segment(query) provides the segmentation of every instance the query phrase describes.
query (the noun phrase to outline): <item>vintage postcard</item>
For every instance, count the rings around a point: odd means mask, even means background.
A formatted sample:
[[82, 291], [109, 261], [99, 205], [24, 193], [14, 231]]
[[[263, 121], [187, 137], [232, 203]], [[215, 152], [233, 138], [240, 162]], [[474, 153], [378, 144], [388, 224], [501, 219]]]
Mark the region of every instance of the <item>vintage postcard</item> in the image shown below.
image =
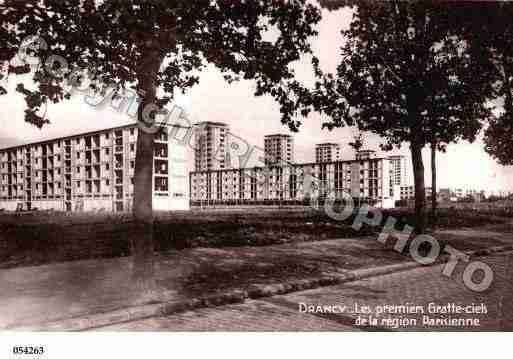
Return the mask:
[[[285, 0], [33, 0], [0, 0], [0, 327], [1, 331], [190, 332], [511, 332], [513, 328], [513, 2]], [[14, 345], [9, 355], [44, 355], [45, 345]]]

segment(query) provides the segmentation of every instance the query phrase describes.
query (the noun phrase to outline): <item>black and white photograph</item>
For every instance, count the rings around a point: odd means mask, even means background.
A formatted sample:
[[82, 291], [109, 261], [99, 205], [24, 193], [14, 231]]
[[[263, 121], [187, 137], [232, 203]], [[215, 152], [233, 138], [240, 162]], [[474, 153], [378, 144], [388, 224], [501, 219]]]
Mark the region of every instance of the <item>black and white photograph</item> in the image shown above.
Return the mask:
[[[104, 335], [140, 332], [179, 333], [355, 333], [423, 332], [512, 332], [513, 320], [513, 2], [502, 1], [200, 0], [0, 0], [0, 333], [48, 333], [89, 332]], [[7, 358], [54, 358], [44, 341], [13, 341], [0, 355]]]

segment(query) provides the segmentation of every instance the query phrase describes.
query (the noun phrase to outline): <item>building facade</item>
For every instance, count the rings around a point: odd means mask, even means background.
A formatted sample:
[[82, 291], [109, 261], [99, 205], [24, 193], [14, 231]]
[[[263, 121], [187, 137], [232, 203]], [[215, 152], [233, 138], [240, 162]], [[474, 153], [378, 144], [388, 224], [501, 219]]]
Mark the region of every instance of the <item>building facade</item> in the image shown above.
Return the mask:
[[[440, 188], [436, 194], [438, 201], [443, 202], [455, 202], [468, 200], [470, 201], [479, 202], [484, 199], [484, 191], [473, 189], [451, 188]], [[411, 200], [415, 198], [414, 186], [409, 186], [401, 186], [401, 194], [400, 196], [402, 200]], [[425, 186], [425, 192], [426, 200], [430, 200], [433, 195], [432, 187]]]
[[322, 143], [315, 146], [315, 153], [316, 163], [332, 162], [340, 160], [340, 145], [336, 143]]
[[227, 140], [229, 133], [229, 126], [224, 123], [206, 121], [195, 124], [195, 171], [203, 171], [224, 169], [229, 168], [227, 159], [228, 155]]
[[294, 144], [292, 136], [285, 134], [277, 134], [273, 135], [266, 135], [264, 138], [264, 162], [266, 166], [280, 165], [285, 164], [289, 164], [294, 162]]
[[403, 200], [414, 199], [415, 197], [415, 190], [413, 185], [409, 185], [407, 186], [401, 186], [400, 189], [400, 199]]
[[[131, 210], [133, 205], [135, 154], [138, 128], [136, 124], [129, 125], [2, 149], [0, 151], [0, 208], [7, 210], [31, 209], [73, 211], [83, 211], [100, 210], [122, 212]], [[165, 126], [155, 137], [154, 169], [153, 178], [153, 206], [155, 210], [189, 209], [185, 148], [171, 141], [169, 136], [170, 126]]]
[[311, 200], [321, 200], [338, 197], [345, 193], [360, 203], [365, 202], [380, 207], [393, 207], [398, 199], [390, 196], [390, 177], [389, 161], [384, 158], [374, 158], [366, 160], [338, 161], [322, 163], [293, 164], [289, 165], [192, 172], [190, 176], [191, 206], [288, 204], [309, 204]]
[[485, 197], [484, 191], [470, 188], [441, 188], [439, 192], [439, 196], [442, 201], [450, 202], [469, 201], [478, 202], [482, 201]]
[[393, 156], [389, 156], [388, 158], [390, 162], [391, 180], [391, 185], [402, 186], [407, 186], [407, 176], [406, 178], [407, 170], [407, 164], [406, 157], [401, 155], [395, 155]]
[[405, 156], [399, 155], [392, 156], [387, 156], [390, 163], [390, 185], [391, 195], [394, 196], [394, 193], [399, 193], [399, 197], [403, 200], [408, 199], [411, 192], [410, 189], [414, 186], [408, 186], [407, 181], [407, 162]]
[[377, 157], [376, 151], [372, 150], [360, 150], [356, 152], [356, 160], [367, 160], [372, 159]]

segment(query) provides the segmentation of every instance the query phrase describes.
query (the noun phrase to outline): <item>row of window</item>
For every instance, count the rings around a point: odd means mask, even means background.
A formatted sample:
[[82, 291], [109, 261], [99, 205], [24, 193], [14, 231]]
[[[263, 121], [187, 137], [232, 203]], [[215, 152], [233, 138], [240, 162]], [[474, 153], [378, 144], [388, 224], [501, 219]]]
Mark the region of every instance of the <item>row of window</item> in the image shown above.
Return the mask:
[[[36, 153], [43, 150], [52, 150], [54, 145], [52, 144], [47, 145], [39, 145], [39, 148], [36, 149]], [[23, 150], [14, 150], [4, 154], [4, 155], [11, 156], [19, 155], [23, 154]], [[92, 143], [89, 137], [89, 142], [87, 142], [86, 137], [76, 138], [75, 141], [76, 144], [80, 144], [81, 139], [83, 139], [87, 145]], [[57, 140], [55, 144], [57, 148], [61, 148], [62, 140]], [[131, 136], [135, 135], [135, 128], [130, 128], [129, 131]], [[109, 139], [111, 133], [107, 132], [103, 134], [105, 139]], [[121, 131], [116, 131], [116, 137], [121, 137]], [[66, 146], [70, 146], [71, 144], [70, 140], [66, 140]], [[100, 135], [97, 135], [98, 140]], [[92, 141], [97, 143], [98, 141]]]

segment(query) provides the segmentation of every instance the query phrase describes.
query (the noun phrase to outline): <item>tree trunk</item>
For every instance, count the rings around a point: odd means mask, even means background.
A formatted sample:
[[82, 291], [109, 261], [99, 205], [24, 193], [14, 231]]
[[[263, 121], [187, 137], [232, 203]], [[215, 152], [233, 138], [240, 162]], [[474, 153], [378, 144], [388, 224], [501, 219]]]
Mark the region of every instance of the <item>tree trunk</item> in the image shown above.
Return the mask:
[[132, 276], [134, 289], [145, 294], [152, 293], [156, 288], [154, 274], [154, 243], [153, 239], [154, 221], [152, 204], [153, 176], [154, 132], [152, 127], [143, 115], [144, 109], [155, 102], [157, 85], [156, 81], [160, 63], [158, 54], [149, 53], [141, 67], [142, 71], [138, 79], [138, 91], [141, 101], [138, 110], [138, 129], [134, 176], [133, 216], [135, 228], [132, 238], [133, 271]]
[[154, 250], [153, 235], [152, 187], [153, 165], [153, 134], [145, 132], [139, 129], [137, 138], [134, 180], [134, 195], [133, 212], [135, 228], [133, 235], [133, 241], [132, 246], [133, 254], [133, 274], [134, 288], [143, 291], [153, 290], [154, 285], [154, 273], [153, 254]]
[[415, 194], [415, 220], [416, 218], [415, 233], [418, 234], [424, 234], [426, 226], [425, 205], [425, 192], [424, 169], [423, 161], [422, 156], [422, 145], [418, 144], [417, 142], [413, 141], [410, 145], [413, 167], [414, 176]]
[[436, 142], [432, 142], [431, 145], [431, 181], [432, 185], [431, 198], [431, 214], [433, 226], [436, 226], [436, 221], [437, 199], [437, 184], [436, 161]]

